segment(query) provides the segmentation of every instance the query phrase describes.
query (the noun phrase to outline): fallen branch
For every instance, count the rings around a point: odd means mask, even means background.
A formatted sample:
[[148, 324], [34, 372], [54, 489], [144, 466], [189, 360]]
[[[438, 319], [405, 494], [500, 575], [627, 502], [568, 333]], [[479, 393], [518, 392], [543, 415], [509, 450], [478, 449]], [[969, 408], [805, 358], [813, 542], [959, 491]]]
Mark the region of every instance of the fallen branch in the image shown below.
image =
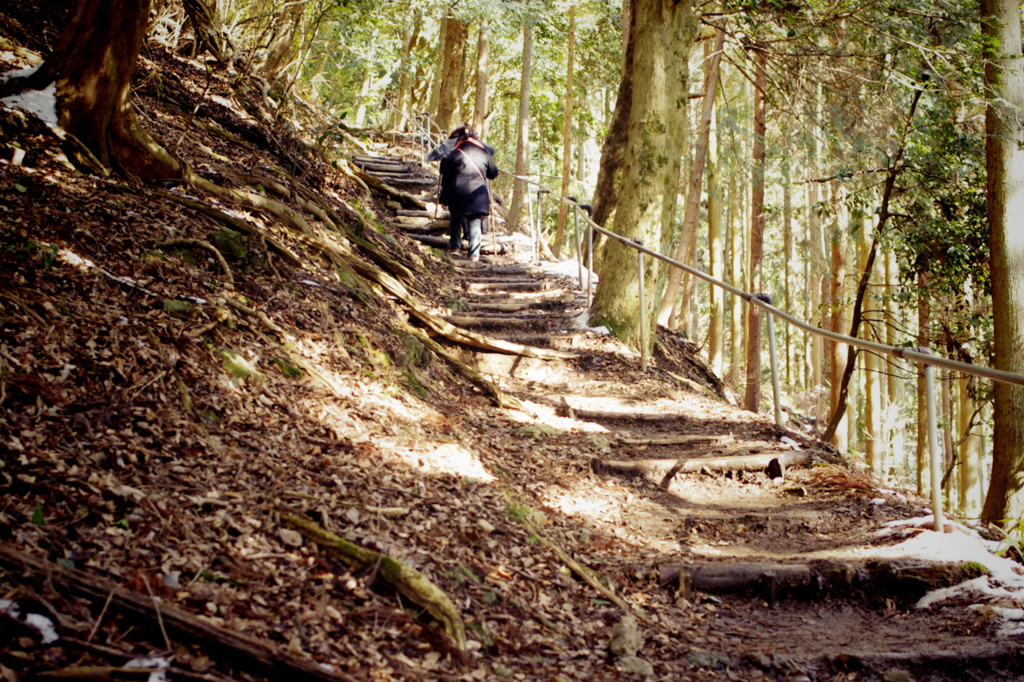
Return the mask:
[[356, 545], [326, 531], [309, 519], [288, 511], [280, 510], [281, 519], [304, 537], [318, 545], [331, 555], [352, 567], [362, 569], [375, 568], [377, 577], [385, 581], [406, 597], [422, 607], [441, 624], [458, 649], [464, 652], [467, 644], [464, 625], [461, 616], [448, 596], [420, 572], [386, 555]]
[[649, 622], [649, 618], [643, 614], [636, 612], [630, 604], [603, 583], [595, 572], [581, 564], [553, 541], [539, 531], [528, 518], [523, 518], [523, 522], [529, 532], [544, 545], [553, 551], [560, 560], [573, 572], [597, 592], [624, 611], [633, 614], [645, 622]]
[[[159, 615], [167, 629], [179, 638], [218, 652], [226, 662], [242, 671], [273, 679], [310, 680], [325, 682], [352, 682], [352, 678], [339, 672], [329, 671], [313, 660], [292, 655], [283, 649], [244, 634], [216, 626], [172, 604], [160, 603]], [[0, 545], [0, 564], [23, 574], [36, 574], [39, 579], [97, 604], [102, 604], [109, 599], [111, 610], [122, 613], [137, 624], [148, 623], [155, 629], [157, 621], [155, 602], [147, 595], [142, 595], [84, 571], [67, 567]]]

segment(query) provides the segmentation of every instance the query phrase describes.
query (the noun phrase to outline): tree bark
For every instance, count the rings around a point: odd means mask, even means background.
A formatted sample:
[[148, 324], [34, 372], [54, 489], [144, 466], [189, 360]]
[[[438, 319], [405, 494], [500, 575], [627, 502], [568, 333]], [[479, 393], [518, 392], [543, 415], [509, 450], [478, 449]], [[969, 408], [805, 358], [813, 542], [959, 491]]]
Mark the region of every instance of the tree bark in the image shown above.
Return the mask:
[[465, 21], [449, 16], [446, 21], [445, 39], [442, 58], [444, 64], [441, 75], [438, 105], [434, 119], [439, 129], [451, 131], [457, 123], [455, 118], [459, 105], [459, 84], [463, 81], [464, 65], [464, 56], [468, 34], [468, 28]]
[[[517, 134], [515, 172], [517, 176], [524, 177], [529, 173], [528, 162], [529, 128], [529, 108], [531, 92], [531, 79], [533, 44], [533, 18], [529, 15], [524, 18], [523, 29], [523, 60], [517, 121]], [[513, 185], [513, 192], [506, 220], [507, 229], [519, 231], [525, 200], [529, 188], [525, 182], [517, 179]]]
[[[716, 28], [716, 38], [706, 71], [700, 121], [695, 144], [694, 156], [689, 175], [684, 215], [678, 242], [672, 258], [686, 265], [692, 265], [693, 251], [699, 220], [701, 198], [714, 103], [716, 98], [725, 33], [721, 28]], [[659, 322], [674, 327], [670, 319], [686, 319], [689, 304], [685, 296], [676, 315], [672, 315], [684, 271], [673, 267], [668, 271], [668, 281], [658, 314]]]
[[[989, 100], [986, 112], [986, 136], [987, 196], [994, 328], [994, 364], [997, 369], [1024, 373], [1024, 230], [1020, 229], [1020, 217], [1024, 210], [1024, 139], [1019, 119], [1024, 108], [1024, 70], [1019, 3], [1015, 0], [982, 0], [982, 20], [986, 49], [985, 79]], [[1024, 387], [995, 382], [992, 476], [981, 519], [993, 524], [1013, 524], [1024, 515]]]
[[188, 18], [192, 25], [196, 43], [196, 54], [207, 51], [220, 63], [226, 63], [232, 57], [232, 50], [223, 29], [222, 22], [217, 5], [217, 0], [182, 0], [182, 4]]
[[143, 42], [148, 22], [150, 0], [76, 0], [68, 23], [59, 37], [55, 50], [39, 69], [28, 78], [11, 80], [10, 86], [42, 89], [55, 81], [61, 129], [82, 143], [102, 166], [129, 177], [151, 180], [181, 177], [181, 165], [141, 127], [135, 115], [130, 98], [130, 79]]
[[[763, 51], [759, 50], [755, 52], [756, 72], [754, 88], [754, 127], [753, 136], [751, 198], [751, 238], [749, 248], [749, 292], [757, 294], [761, 289], [761, 268], [763, 256], [765, 157], [766, 120], [765, 115], [765, 94], [766, 82], [765, 67], [766, 57]], [[760, 344], [761, 308], [749, 304], [747, 311], [746, 383], [744, 401], [744, 408], [755, 413], [759, 410], [760, 396], [761, 351]]]
[[[632, 102], [626, 153], [629, 163], [623, 170], [622, 185], [616, 208], [616, 231], [624, 237], [641, 239], [648, 247], [666, 253], [671, 246], [671, 225], [675, 211], [685, 130], [685, 99], [679, 96], [688, 90], [688, 56], [697, 28], [691, 3], [668, 0], [634, 0], [632, 7], [636, 36], [632, 63], [626, 67], [633, 72]], [[657, 290], [664, 270], [661, 262], [651, 258], [644, 258], [647, 311], [639, 308], [639, 278], [636, 252], [616, 240], [607, 245], [599, 270], [600, 275], [591, 313], [591, 324], [607, 326], [619, 339], [636, 348], [651, 340], [640, 338], [640, 314], [653, 326]]]
[[488, 89], [490, 42], [490, 33], [489, 22], [485, 17], [479, 28], [476, 60], [477, 64], [476, 73], [473, 127], [481, 139], [486, 139], [486, 132], [488, 101]]

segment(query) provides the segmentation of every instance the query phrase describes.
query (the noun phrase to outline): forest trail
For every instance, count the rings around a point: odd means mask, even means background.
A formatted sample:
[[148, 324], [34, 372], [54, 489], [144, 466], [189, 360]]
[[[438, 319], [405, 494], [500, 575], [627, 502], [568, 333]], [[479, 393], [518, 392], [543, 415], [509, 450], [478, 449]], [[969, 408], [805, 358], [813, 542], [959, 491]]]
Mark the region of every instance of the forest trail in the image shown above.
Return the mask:
[[[369, 132], [360, 154], [326, 158], [323, 149], [260, 123], [267, 115], [265, 98], [180, 57], [153, 50], [139, 70], [135, 99], [153, 135], [176, 141], [204, 178], [232, 189], [231, 195], [103, 178], [73, 168], [48, 128], [20, 114], [5, 111], [0, 127], [27, 155], [21, 164], [0, 164], [0, 202], [13, 229], [0, 232], [0, 541], [0, 679], [30, 680], [44, 673], [115, 676], [126, 661], [162, 660], [172, 679], [220, 682], [227, 680], [865, 680], [1020, 679], [1020, 638], [997, 608], [1019, 606], [1017, 574], [1011, 561], [994, 558], [971, 529], [954, 524], [945, 535], [931, 532], [923, 503], [852, 473], [807, 431], [778, 429], [767, 417], [735, 408], [688, 340], [662, 329], [648, 371], [640, 371], [638, 355], [609, 336], [579, 325], [586, 304], [569, 267], [532, 263], [524, 238], [497, 230], [485, 237], [485, 259], [477, 264], [444, 255], [443, 215], [431, 202], [437, 175], [417, 162], [418, 151], [390, 146]], [[393, 560], [417, 573], [446, 598], [415, 601], [393, 581]], [[985, 563], [993, 572], [925, 607], [914, 606], [927, 587], [958, 584]], [[303, 521], [370, 555], [354, 563], [338, 558]], [[23, 614], [48, 618], [55, 632], [34, 629]], [[304, 129], [327, 130], [333, 122], [311, 118]], [[224, 103], [192, 111], [209, 94]]]
[[[450, 322], [503, 339], [576, 353], [574, 360], [539, 360], [482, 352], [472, 353], [472, 364], [511, 395], [551, 416], [562, 428], [530, 435], [544, 442], [572, 432], [584, 444], [568, 442], [569, 454], [549, 445], [547, 457], [503, 461], [502, 466], [531, 479], [548, 509], [578, 519], [607, 536], [608, 541], [585, 551], [589, 566], [657, 584], [671, 594], [694, 639], [684, 659], [690, 666], [734, 679], [877, 679], [894, 680], [1017, 679], [1021, 639], [983, 607], [998, 602], [984, 590], [952, 592], [923, 609], [925, 593], [975, 578], [982, 564], [999, 564], [993, 572], [1010, 585], [1020, 585], [1013, 562], [991, 557], [975, 531], [952, 521], [943, 535], [933, 532], [927, 501], [879, 486], [868, 477], [848, 471], [829, 449], [808, 432], [777, 427], [769, 418], [736, 408], [727, 401], [721, 382], [700, 362], [696, 346], [662, 327], [653, 369], [641, 373], [638, 356], [607, 335], [584, 328], [586, 299], [571, 264], [533, 263], [528, 239], [501, 233], [488, 241], [492, 255], [479, 264], [455, 258], [455, 277], [462, 292], [452, 295]], [[395, 221], [421, 243], [444, 246], [419, 235], [448, 229], [445, 214], [426, 223], [404, 214]], [[424, 202], [434, 199], [430, 179], [416, 163], [408, 166]], [[585, 455], [597, 442], [600, 453]]]

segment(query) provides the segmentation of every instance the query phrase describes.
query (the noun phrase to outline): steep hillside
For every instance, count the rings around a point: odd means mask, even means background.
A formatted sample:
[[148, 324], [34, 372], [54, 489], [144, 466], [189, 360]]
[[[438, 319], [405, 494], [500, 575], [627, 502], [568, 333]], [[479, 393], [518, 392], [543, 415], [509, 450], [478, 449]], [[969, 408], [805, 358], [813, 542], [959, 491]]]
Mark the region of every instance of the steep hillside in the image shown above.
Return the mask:
[[[921, 503], [852, 473], [809, 433], [784, 429], [729, 404], [690, 344], [665, 331], [652, 369], [640, 372], [636, 355], [609, 338], [574, 326], [581, 295], [565, 277], [532, 266], [511, 235], [499, 235], [505, 253], [480, 266], [453, 261], [407, 236], [394, 212], [408, 197], [385, 189], [348, 159], [357, 156], [419, 159], [400, 137], [348, 131], [300, 104], [282, 119], [244, 72], [217, 71], [149, 45], [134, 75], [134, 93], [143, 124], [206, 182], [196, 186], [139, 184], [77, 170], [58, 137], [37, 119], [15, 108], [0, 108], [0, 624], [0, 678], [138, 679], [122, 668], [166, 669], [169, 679], [467, 679], [910, 679], [1012, 678], [1020, 673], [1019, 636], [997, 634], [1002, 623], [961, 594], [930, 608], [912, 608], [927, 587], [952, 585], [986, 570], [959, 557], [902, 560], [906, 538], [929, 537]], [[30, 66], [53, 37], [52, 19], [17, 1], [0, 12], [0, 72]], [[788, 472], [764, 470], [771, 460], [793, 463]]]

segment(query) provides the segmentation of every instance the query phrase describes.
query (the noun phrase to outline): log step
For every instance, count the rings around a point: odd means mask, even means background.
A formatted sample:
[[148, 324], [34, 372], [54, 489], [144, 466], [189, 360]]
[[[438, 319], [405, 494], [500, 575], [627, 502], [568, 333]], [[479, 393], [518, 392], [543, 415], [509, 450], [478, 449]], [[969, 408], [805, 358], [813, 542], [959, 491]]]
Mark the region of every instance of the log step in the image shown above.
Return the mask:
[[468, 282], [466, 287], [468, 292], [498, 292], [502, 291], [515, 292], [537, 292], [554, 290], [556, 287], [552, 282], [538, 281], [500, 282], [488, 281], [490, 282]]

